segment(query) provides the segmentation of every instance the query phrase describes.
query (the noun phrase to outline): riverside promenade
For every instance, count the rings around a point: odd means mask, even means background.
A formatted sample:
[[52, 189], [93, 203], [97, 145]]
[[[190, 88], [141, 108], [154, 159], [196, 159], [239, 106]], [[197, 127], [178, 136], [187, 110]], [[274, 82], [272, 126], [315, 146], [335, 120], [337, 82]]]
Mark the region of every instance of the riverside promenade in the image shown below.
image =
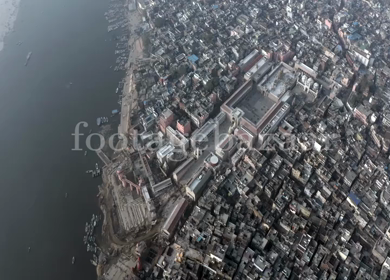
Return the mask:
[[129, 46], [131, 46], [131, 50], [127, 64], [127, 69], [128, 69], [125, 83], [123, 91], [122, 101], [121, 116], [121, 120], [120, 124], [118, 128], [118, 133], [127, 136], [131, 131], [131, 121], [132, 115], [137, 108], [138, 104], [138, 95], [135, 86], [133, 74], [133, 71], [137, 60], [143, 56], [143, 52], [142, 39], [137, 37], [134, 32], [138, 25], [142, 19], [138, 12], [134, 11], [135, 12], [130, 12], [130, 32], [131, 36], [129, 40]]

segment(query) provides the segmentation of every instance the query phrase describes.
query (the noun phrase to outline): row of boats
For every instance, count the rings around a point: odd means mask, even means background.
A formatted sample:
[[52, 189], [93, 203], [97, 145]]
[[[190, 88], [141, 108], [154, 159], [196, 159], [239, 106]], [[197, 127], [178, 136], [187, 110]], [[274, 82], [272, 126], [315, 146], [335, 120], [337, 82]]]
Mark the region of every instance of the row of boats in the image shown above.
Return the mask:
[[123, 90], [125, 83], [125, 79], [122, 79], [119, 83], [117, 88], [116, 89], [115, 93], [118, 95], [118, 104], [121, 105], [122, 103], [122, 96]]
[[122, 28], [127, 28], [129, 23], [128, 19], [125, 18], [125, 19], [120, 20], [111, 25], [108, 26], [108, 32], [114, 31], [115, 30], [121, 27]]
[[[109, 118], [107, 117], [98, 117], [97, 120], [97, 125], [100, 126], [109, 122]], [[111, 117], [113, 117], [119, 113], [119, 110], [117, 109], [113, 109], [111, 113]], [[119, 91], [118, 87], [117, 89], [117, 93]]]
[[87, 174], [91, 174], [91, 175], [93, 178], [98, 177], [101, 175], [101, 169], [98, 164], [98, 163], [95, 164], [95, 168], [94, 170], [90, 169], [92, 170], [87, 170], [86, 172]]
[[129, 20], [127, 16], [126, 9], [123, 9], [123, 4], [119, 3], [112, 3], [109, 5], [109, 9], [104, 15], [109, 24], [108, 28], [107, 28], [109, 33], [110, 32], [118, 29], [119, 28], [127, 28], [129, 23]]
[[96, 242], [96, 239], [94, 235], [94, 232], [98, 224], [101, 219], [101, 216], [95, 215], [93, 214], [90, 223], [86, 222], [85, 229], [85, 233], [87, 234], [83, 237], [83, 241], [87, 248], [87, 252], [89, 252], [93, 253], [93, 258], [91, 261], [92, 264], [96, 266], [98, 262], [97, 254], [98, 254], [100, 250]]
[[115, 54], [118, 55], [116, 61], [116, 65], [109, 67], [116, 71], [126, 71], [126, 66], [130, 52], [130, 47], [128, 43], [130, 37], [129, 30], [129, 23], [127, 11], [126, 9], [123, 9], [123, 5], [118, 3], [111, 3], [109, 7], [109, 11], [105, 13], [105, 17], [109, 24], [108, 28], [108, 32], [110, 32], [122, 28], [114, 33], [113, 37], [116, 42], [117, 40]]
[[109, 121], [108, 117], [98, 117], [97, 120], [97, 125], [100, 126], [100, 125], [108, 123]]
[[[110, 25], [108, 27], [108, 32], [114, 31], [120, 28], [128, 30], [129, 21], [127, 17], [127, 11], [123, 7], [123, 3], [115, 3], [111, 2], [109, 6], [109, 11], [105, 13], [105, 16]], [[87, 252], [93, 252], [93, 259], [90, 260], [93, 265], [97, 266], [98, 262], [98, 255], [100, 250], [96, 242], [96, 238], [94, 234], [101, 217], [93, 214], [90, 222], [86, 222], [85, 227], [85, 234], [83, 238], [83, 241], [86, 246]], [[114, 36], [114, 40], [118, 41], [115, 53], [118, 57], [116, 60], [116, 66], [114, 67], [114, 71], [118, 71], [125, 70], [127, 61], [129, 54], [129, 48], [128, 44], [129, 36], [128, 31], [123, 34]], [[97, 162], [95, 165], [95, 169], [87, 170], [86, 173], [92, 175], [92, 177], [97, 177], [101, 175], [101, 169]], [[97, 125], [100, 126], [109, 122], [109, 117], [98, 117], [96, 121]], [[122, 80], [116, 90], [116, 94], [119, 94], [119, 91], [122, 91], [124, 84], [124, 80]], [[111, 113], [111, 117], [112, 117], [120, 113], [120, 110], [114, 109]], [[75, 256], [72, 259], [72, 264], [75, 264]]]

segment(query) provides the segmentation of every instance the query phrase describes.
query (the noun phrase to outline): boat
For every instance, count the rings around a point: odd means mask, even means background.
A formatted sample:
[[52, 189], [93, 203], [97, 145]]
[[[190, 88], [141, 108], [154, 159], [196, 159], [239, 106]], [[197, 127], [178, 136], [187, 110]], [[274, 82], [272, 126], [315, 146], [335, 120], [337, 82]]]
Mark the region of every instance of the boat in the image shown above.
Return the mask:
[[99, 117], [97, 120], [97, 125], [99, 126], [103, 124], [108, 123], [108, 121], [109, 121], [107, 117]]
[[119, 89], [120, 88], [116, 88], [116, 95], [118, 93]]
[[31, 57], [32, 53], [33, 52], [29, 52], [27, 55], [25, 65], [26, 67]]
[[91, 264], [94, 264], [92, 265], [97, 266], [97, 262], [93, 260], [90, 260]]
[[31, 247], [28, 247], [28, 253], [30, 253], [31, 249]]
[[91, 224], [90, 230], [88, 231], [88, 235], [93, 235], [94, 231], [94, 229], [95, 229], [93, 225]]
[[75, 262], [75, 257], [73, 255], [72, 260], [72, 266]]
[[99, 170], [99, 166], [98, 163], [95, 163], [95, 169], [98, 170]]
[[112, 114], [113, 116], [119, 113], [119, 110], [117, 109], [113, 110], [112, 109]]
[[65, 193], [65, 198], [69, 197], [68, 196], [68, 193]]

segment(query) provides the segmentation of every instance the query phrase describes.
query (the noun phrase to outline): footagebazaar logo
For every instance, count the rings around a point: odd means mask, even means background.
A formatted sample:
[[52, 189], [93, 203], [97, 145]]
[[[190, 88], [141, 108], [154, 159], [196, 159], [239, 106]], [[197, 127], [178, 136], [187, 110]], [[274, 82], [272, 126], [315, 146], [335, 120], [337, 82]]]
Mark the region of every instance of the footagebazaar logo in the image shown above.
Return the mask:
[[[82, 121], [76, 124], [74, 132], [72, 135], [74, 139], [74, 145], [71, 151], [80, 151], [87, 150], [97, 152], [108, 146], [108, 148], [116, 152], [128, 149], [131, 147], [136, 151], [143, 151], [156, 152], [168, 146], [170, 152], [187, 155], [189, 149], [195, 152], [213, 151], [231, 151], [238, 143], [247, 147], [254, 147], [260, 151], [271, 151], [276, 150], [292, 153], [299, 150], [304, 151], [314, 150], [318, 152], [331, 150], [332, 142], [330, 138], [317, 139], [318, 135], [301, 133], [296, 135], [292, 134], [283, 134], [279, 133], [258, 135], [255, 143], [251, 143], [252, 139], [241, 135], [234, 135], [227, 133], [220, 133], [218, 126], [209, 134], [195, 133], [189, 138], [185, 138], [180, 141], [168, 137], [164, 138], [158, 133], [149, 132], [145, 134], [138, 134], [136, 129], [130, 137], [124, 134], [116, 133], [106, 136], [100, 133], [91, 133], [87, 135], [81, 132], [81, 128], [87, 128], [89, 123]], [[120, 145], [116, 144], [120, 139]], [[84, 146], [82, 140], [86, 141]], [[80, 146], [86, 147], [84, 149]]]

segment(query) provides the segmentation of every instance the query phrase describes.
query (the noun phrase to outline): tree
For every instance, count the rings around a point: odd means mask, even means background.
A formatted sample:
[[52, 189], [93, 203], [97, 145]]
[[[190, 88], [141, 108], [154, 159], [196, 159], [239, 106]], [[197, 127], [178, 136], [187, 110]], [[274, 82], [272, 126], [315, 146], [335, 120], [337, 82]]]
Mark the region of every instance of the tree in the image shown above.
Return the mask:
[[139, 92], [140, 92], [141, 88], [141, 84], [139, 83], [137, 83], [136, 86], [136, 91]]
[[178, 75], [181, 76], [185, 75], [187, 74], [187, 70], [188, 70], [187, 64], [181, 64], [178, 69]]
[[147, 49], [149, 47], [150, 43], [150, 39], [148, 35], [146, 34], [145, 33], [142, 37], [142, 42], [145, 49]]
[[203, 33], [202, 38], [206, 44], [211, 44], [213, 43], [215, 38], [213, 34], [209, 33]]
[[218, 76], [218, 70], [216, 67], [212, 70], [211, 75], [213, 78], [219, 77]]
[[383, 102], [377, 102], [377, 103], [372, 106], [372, 108], [375, 110], [373, 111], [380, 112], [384, 109], [383, 108], [385, 103]]
[[156, 28], [160, 28], [164, 26], [166, 22], [166, 20], [160, 17], [158, 17], [155, 21], [155, 26]]
[[177, 69], [176, 68], [173, 72], [172, 70], [170, 77], [171, 81], [173, 81], [179, 78], [179, 74]]
[[214, 87], [218, 86], [219, 82], [219, 78], [218, 77], [214, 77], [212, 80], [213, 85]]
[[209, 80], [205, 86], [205, 90], [208, 90], [206, 91], [211, 92], [214, 88], [213, 80]]
[[359, 92], [363, 92], [369, 85], [368, 79], [367, 75], [364, 75], [361, 80], [359, 85], [358, 86], [358, 90]]

